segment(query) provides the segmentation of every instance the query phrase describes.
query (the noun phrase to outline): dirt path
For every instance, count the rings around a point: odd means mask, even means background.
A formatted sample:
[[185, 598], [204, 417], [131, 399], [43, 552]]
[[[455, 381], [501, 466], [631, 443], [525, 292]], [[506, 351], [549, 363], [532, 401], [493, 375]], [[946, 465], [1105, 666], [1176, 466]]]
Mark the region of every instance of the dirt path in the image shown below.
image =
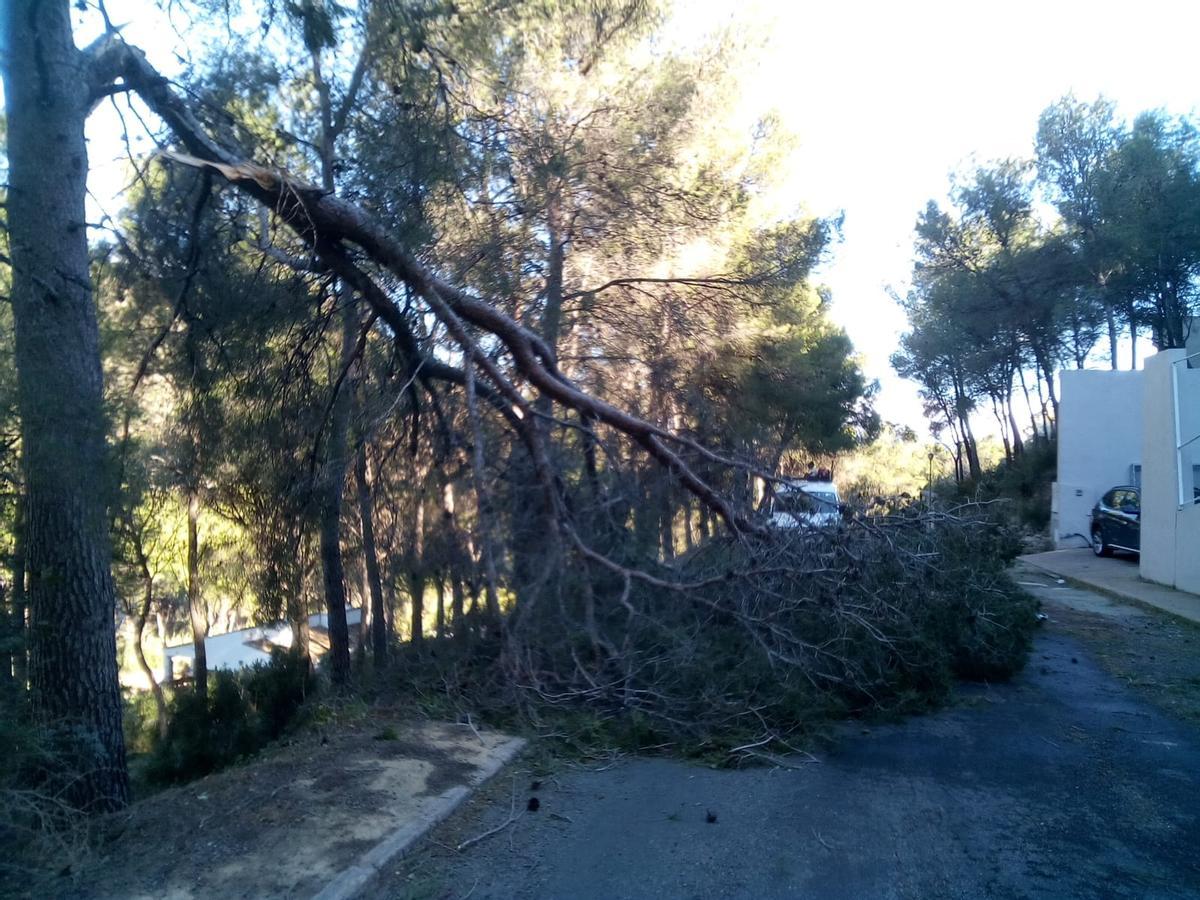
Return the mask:
[[247, 763], [141, 800], [111, 826], [117, 836], [95, 854], [82, 873], [60, 878], [56, 888], [39, 887], [37, 896], [161, 900], [212, 898], [310, 897], [390, 833], [435, 811], [448, 792], [464, 790], [510, 740], [507, 736], [447, 724], [403, 721], [383, 714], [372, 714], [307, 732]]
[[[1017, 576], [1045, 601], [1048, 617], [1028, 667], [1011, 685], [963, 687], [951, 708], [894, 726], [847, 729], [835, 749], [796, 769], [716, 771], [663, 760], [629, 760], [597, 772], [564, 766], [552, 777], [529, 772], [503, 778], [433, 834], [433, 840], [373, 888], [373, 900], [388, 898], [846, 898], [1179, 898], [1200, 896], [1200, 631], [1022, 570]], [[504, 822], [533, 795], [540, 799], [539, 811], [522, 813], [513, 825], [459, 853], [449, 848]]]

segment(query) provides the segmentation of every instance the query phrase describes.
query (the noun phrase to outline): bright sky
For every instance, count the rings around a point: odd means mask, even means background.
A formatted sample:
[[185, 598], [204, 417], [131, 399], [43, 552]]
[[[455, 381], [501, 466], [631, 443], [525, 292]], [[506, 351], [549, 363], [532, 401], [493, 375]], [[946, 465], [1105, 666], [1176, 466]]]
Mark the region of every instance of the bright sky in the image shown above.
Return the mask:
[[[1117, 102], [1124, 116], [1160, 106], [1179, 114], [1200, 107], [1200, 74], [1195, 61], [1196, 34], [1200, 33], [1200, 6], [1178, 0], [1144, 0], [1137, 5], [1109, 0], [915, 0], [909, 2], [746, 0], [681, 0], [671, 28], [682, 39], [730, 24], [748, 25], [765, 42], [758, 65], [749, 77], [747, 102], [761, 109], [776, 108], [785, 124], [801, 141], [784, 176], [786, 202], [820, 216], [845, 212], [844, 240], [820, 276], [833, 290], [835, 319], [847, 329], [870, 375], [883, 385], [878, 406], [884, 417], [924, 430], [916, 388], [893, 375], [888, 360], [906, 323], [886, 291], [889, 285], [903, 293], [911, 267], [911, 237], [916, 215], [928, 199], [944, 197], [950, 172], [971, 160], [1030, 154], [1039, 111], [1069, 91], [1088, 101], [1100, 92]], [[175, 69], [169, 54], [177, 42], [150, 0], [109, 0], [110, 13], [132, 43], [144, 47], [163, 70]], [[111, 111], [102, 107], [91, 124], [93, 187], [98, 197], [108, 194], [123, 168], [122, 148], [102, 139], [116, 132]]]
[[884, 417], [920, 428], [923, 423], [915, 387], [895, 377], [887, 363], [906, 321], [885, 290], [890, 284], [903, 294], [911, 268], [912, 230], [918, 212], [930, 198], [944, 198], [950, 172], [968, 161], [1031, 154], [1039, 111], [1070, 91], [1086, 101], [1103, 92], [1127, 116], [1157, 106], [1180, 114], [1200, 107], [1200, 73], [1196, 65], [1196, 36], [1200, 29], [1200, 5], [1174, 0], [1144, 0], [1137, 4], [1107, 0], [913, 0], [907, 3], [840, 0], [816, 2], [680, 0], [691, 28], [738, 22], [763, 23], [769, 39], [756, 74], [755, 102], [777, 106], [786, 126], [801, 136], [787, 184], [796, 201], [819, 216], [845, 210], [844, 242], [821, 275], [834, 293], [834, 314], [863, 355], [868, 374], [881, 382], [880, 410]]

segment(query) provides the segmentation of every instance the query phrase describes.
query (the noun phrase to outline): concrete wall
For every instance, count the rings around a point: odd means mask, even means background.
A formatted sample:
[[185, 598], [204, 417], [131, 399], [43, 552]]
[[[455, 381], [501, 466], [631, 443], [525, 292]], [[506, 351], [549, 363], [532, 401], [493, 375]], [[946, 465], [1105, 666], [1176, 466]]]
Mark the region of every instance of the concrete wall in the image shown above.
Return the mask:
[[[251, 642], [265, 641], [276, 647], [287, 648], [292, 646], [293, 635], [290, 623], [281, 622], [205, 637], [206, 664], [209, 670], [236, 670], [262, 662], [270, 662], [270, 650], [255, 646]], [[194, 666], [194, 645], [190, 642], [165, 648], [163, 667], [160, 678], [164, 682], [171, 682], [182, 668]], [[355, 627], [362, 623], [362, 607], [351, 607], [346, 610], [347, 624], [350, 628], [352, 647], [356, 639]], [[308, 622], [310, 628], [328, 628], [328, 617], [325, 612], [309, 615]]]
[[[1200, 594], [1200, 507], [1189, 502], [1195, 483], [1192, 466], [1200, 460], [1200, 442], [1194, 443], [1181, 454], [1177, 453], [1177, 442], [1200, 434], [1200, 369], [1189, 369], [1182, 362], [1188, 354], [1183, 350], [1167, 350], [1147, 358], [1144, 373], [1143, 410], [1144, 414], [1140, 573], [1144, 579]], [[1173, 369], [1179, 384], [1178, 405], [1174, 397]], [[1180, 497], [1180, 476], [1182, 472], [1184, 497]], [[1179, 428], [1175, 425], [1178, 412]]]
[[1176, 536], [1176, 565], [1175, 586], [1179, 589], [1200, 595], [1200, 504], [1194, 504], [1178, 512]]
[[1051, 535], [1056, 547], [1080, 547], [1087, 546], [1091, 509], [1102, 494], [1115, 485], [1130, 483], [1130, 465], [1142, 463], [1143, 441], [1143, 388], [1141, 371], [1067, 370], [1060, 373], [1060, 404], [1058, 424], [1058, 479], [1052, 490]]

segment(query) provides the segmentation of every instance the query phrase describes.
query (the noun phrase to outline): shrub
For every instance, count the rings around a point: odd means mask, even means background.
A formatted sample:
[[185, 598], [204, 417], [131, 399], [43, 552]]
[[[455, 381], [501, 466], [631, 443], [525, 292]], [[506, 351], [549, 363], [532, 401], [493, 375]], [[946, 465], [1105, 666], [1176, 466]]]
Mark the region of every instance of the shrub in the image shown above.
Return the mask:
[[297, 650], [274, 649], [270, 663], [260, 663], [250, 668], [244, 679], [245, 688], [251, 704], [257, 712], [262, 727], [267, 737], [273, 739], [278, 738], [294, 720], [314, 685], [312, 670], [306, 657]]
[[461, 656], [440, 648], [436, 659], [401, 653], [398, 674], [428, 708], [488, 712], [497, 723], [516, 721], [561, 734], [578, 747], [657, 748], [730, 760], [809, 737], [834, 718], [923, 709], [945, 697], [957, 677], [1004, 679], [1024, 665], [1036, 623], [1036, 605], [1010, 578], [1006, 569], [1020, 546], [1014, 532], [975, 506], [947, 514], [910, 509], [894, 516], [849, 522], [836, 529], [782, 531], [710, 540], [671, 566], [641, 567], [653, 580], [636, 576], [618, 546], [607, 551], [613, 563], [565, 565], [554, 603], [518, 604], [503, 634]]
[[210, 673], [209, 696], [204, 700], [193, 690], [180, 690], [173, 699], [167, 735], [155, 741], [146, 773], [150, 781], [162, 783], [181, 782], [201, 777], [255, 753], [272, 740], [280, 736], [295, 720], [312, 686], [312, 678], [307, 659], [297, 652], [275, 651], [269, 663], [261, 663], [239, 674], [219, 670]]
[[145, 754], [152, 751], [157, 731], [157, 710], [153, 695], [148, 691], [140, 691], [123, 689], [123, 728], [127, 752], [131, 754]]
[[50, 728], [36, 727], [24, 696], [13, 693], [0, 697], [0, 828], [0, 846], [5, 847], [0, 859], [0, 896], [39, 895], [43, 884], [65, 873], [76, 872], [89, 851], [88, 815], [75, 804], [72, 790], [79, 773], [93, 772], [103, 754], [93, 733], [62, 722]]
[[986, 502], [1003, 501], [1000, 507], [1005, 518], [1013, 525], [1037, 531], [1044, 531], [1049, 526], [1052, 484], [1056, 477], [1057, 457], [1057, 440], [1036, 439], [1028, 441], [1022, 454], [1009, 461], [1002, 460], [993, 468], [985, 472], [977, 484], [969, 480], [954, 486], [953, 494], [961, 500], [972, 499]]

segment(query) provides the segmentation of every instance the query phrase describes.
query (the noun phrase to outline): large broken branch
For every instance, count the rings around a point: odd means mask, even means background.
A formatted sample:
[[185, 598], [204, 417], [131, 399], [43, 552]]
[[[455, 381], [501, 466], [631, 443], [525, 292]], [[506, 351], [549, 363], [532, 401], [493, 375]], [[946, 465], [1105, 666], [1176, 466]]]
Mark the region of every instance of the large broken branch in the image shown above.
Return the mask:
[[[478, 352], [464, 326], [468, 324], [500, 339], [518, 371], [540, 392], [589, 420], [601, 421], [635, 441], [736, 532], [758, 530], [751, 522], [668, 447], [667, 443], [684, 444], [710, 460], [735, 465], [689, 440], [631, 414], [578, 388], [558, 368], [554, 352], [540, 337], [486, 301], [438, 277], [362, 209], [331, 192], [291, 177], [288, 173], [247, 161], [214, 140], [167, 81], [150, 65], [142, 52], [124, 43], [117, 34], [108, 36], [89, 49], [91, 80], [95, 91], [108, 79], [121, 78], [164, 122], [189, 153], [167, 152], [165, 158], [218, 174], [231, 184], [268, 207], [323, 258], [332, 259], [348, 244], [356, 246], [372, 261], [409, 285], [499, 390], [512, 400], [523, 422], [530, 421], [528, 403], [485, 355]], [[373, 308], [394, 328], [394, 317], [368, 296]], [[533, 447], [538, 468], [545, 464], [544, 448]]]

